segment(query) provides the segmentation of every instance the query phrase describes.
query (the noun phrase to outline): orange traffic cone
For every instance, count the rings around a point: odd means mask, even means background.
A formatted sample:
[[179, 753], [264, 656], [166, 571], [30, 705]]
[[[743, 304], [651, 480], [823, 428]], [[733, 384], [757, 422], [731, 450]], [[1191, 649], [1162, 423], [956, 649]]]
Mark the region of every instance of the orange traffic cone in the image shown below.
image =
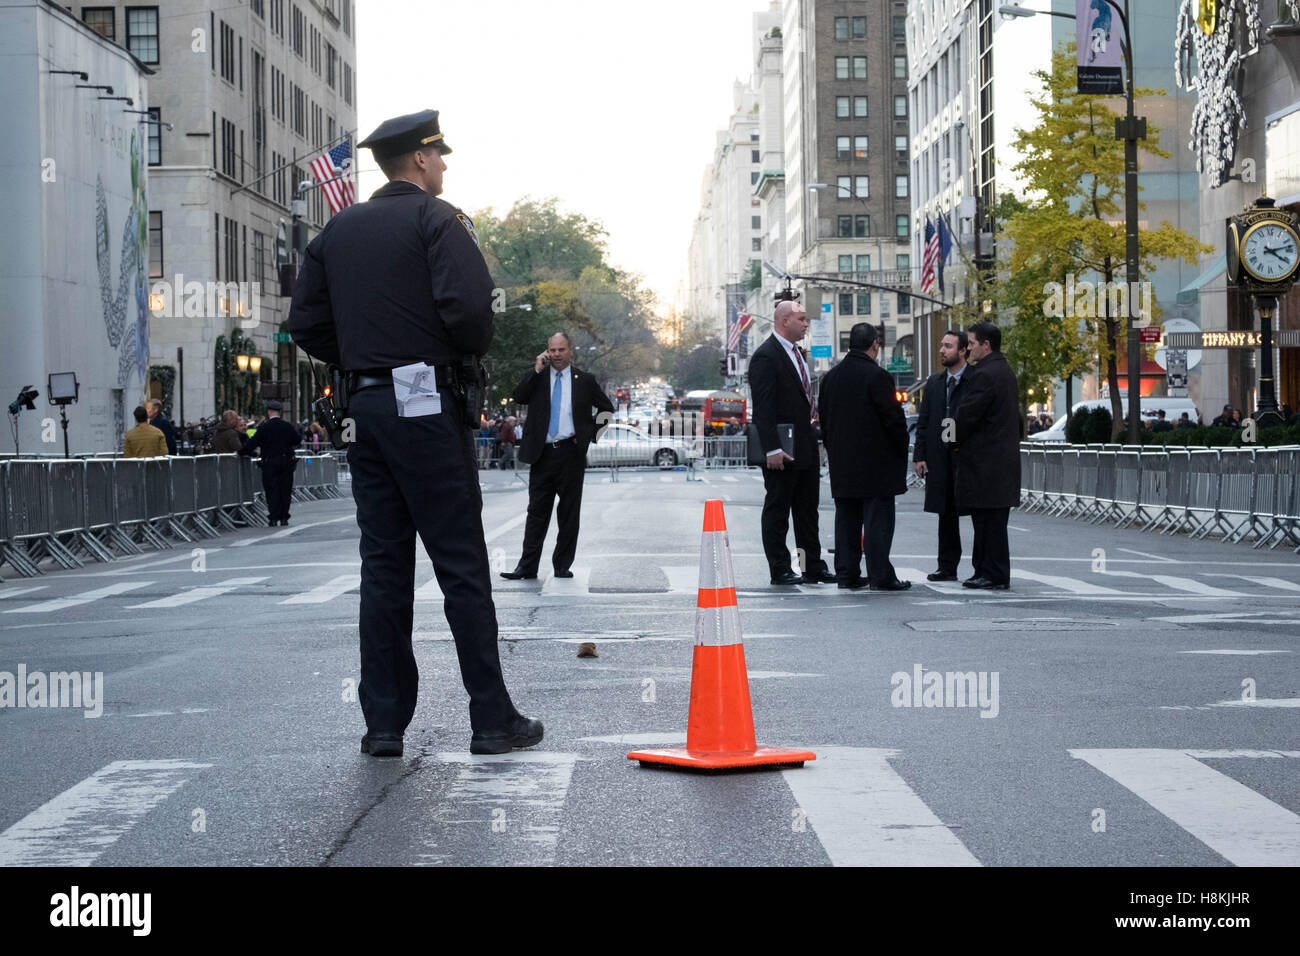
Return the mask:
[[800, 765], [817, 757], [810, 751], [756, 746], [755, 734], [734, 581], [722, 500], [706, 501], [702, 538], [696, 629], [686, 747], [632, 752], [627, 757], [643, 763], [711, 770], [778, 765]]

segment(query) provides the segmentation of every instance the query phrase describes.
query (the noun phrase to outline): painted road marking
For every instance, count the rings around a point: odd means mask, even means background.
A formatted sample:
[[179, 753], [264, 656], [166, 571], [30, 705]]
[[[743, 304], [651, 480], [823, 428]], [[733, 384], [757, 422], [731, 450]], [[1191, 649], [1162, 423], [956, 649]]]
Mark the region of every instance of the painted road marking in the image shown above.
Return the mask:
[[669, 592], [687, 593], [698, 592], [699, 578], [699, 569], [694, 566], [682, 566], [670, 567], [662, 566], [661, 568], [669, 583]]
[[20, 613], [47, 613], [85, 604], [104, 598], [150, 586], [155, 582], [149, 581], [133, 581], [118, 583], [69, 597], [50, 600], [22, 608], [14, 608], [4, 612], [9, 614]]
[[1204, 576], [1213, 577], [1225, 577], [1239, 579], [1277, 589], [1293, 592], [1300, 592], [1300, 585], [1280, 578], [1268, 576], [1258, 577], [1241, 574], [1213, 573], [1207, 571]]
[[7, 589], [0, 592], [0, 600], [8, 599], [32, 592], [41, 590], [47, 587], [43, 585], [31, 587], [15, 589]]
[[1088, 595], [1123, 595], [1127, 592], [1118, 589], [1108, 588], [1072, 577], [1042, 574], [1023, 570], [1016, 570], [1012, 575], [1013, 579], [1023, 579], [1049, 585], [1063, 590], [1073, 594]]
[[277, 603], [284, 605], [319, 604], [324, 603], [349, 591], [359, 588], [361, 580], [360, 574], [345, 574], [337, 577], [304, 593], [294, 595]]
[[1232, 863], [1239, 866], [1295, 866], [1300, 863], [1300, 817], [1199, 760], [1234, 757], [1294, 756], [1296, 752], [1262, 751], [1192, 751], [1161, 749], [1070, 749], [1069, 754], [1088, 763], [1129, 790]]
[[33, 811], [0, 834], [0, 866], [88, 866], [152, 810], [185, 784], [197, 772], [213, 765], [179, 760], [114, 761]]
[[901, 752], [896, 750], [877, 748], [814, 747], [818, 760], [804, 767], [781, 772], [834, 866], [980, 866], [979, 861], [924, 803], [887, 761]]
[[1197, 649], [1177, 652], [1183, 654], [1224, 655], [1256, 655], [1279, 654], [1292, 653], [1288, 650], [1242, 649]]
[[[437, 754], [437, 761], [461, 767], [433, 813], [433, 820], [451, 830], [469, 835], [466, 825], [476, 829], [472, 840], [441, 839], [421, 856], [421, 863], [465, 864], [480, 863], [485, 840], [477, 832], [491, 833], [511, 859], [502, 861], [534, 865], [554, 862], [568, 790], [578, 754], [537, 751], [517, 751], [510, 754], [475, 756], [462, 752]], [[494, 828], [499, 820], [501, 829]]]
[[240, 587], [256, 584], [267, 579], [263, 577], [233, 578], [215, 585], [192, 588], [154, 601], [135, 605], [127, 605], [131, 609], [167, 608], [190, 604], [209, 598], [221, 595]]
[[1194, 579], [1180, 576], [1141, 573], [1128, 571], [1103, 571], [1098, 573], [1107, 575], [1141, 579], [1149, 582], [1156, 583], [1175, 590], [1211, 597], [1248, 597], [1246, 593], [1232, 590], [1216, 588]]
[[570, 568], [573, 574], [573, 578], [558, 578], [553, 575], [549, 577], [544, 581], [541, 591], [541, 595], [590, 596], [590, 577], [593, 570], [589, 567], [574, 567]]
[[580, 742], [610, 743], [628, 746], [668, 745], [684, 745], [686, 735], [679, 731], [666, 731], [658, 732], [653, 731], [635, 733], [594, 736], [579, 738]]
[[1292, 698], [1288, 699], [1256, 699], [1250, 700], [1234, 699], [1220, 702], [1210, 705], [1215, 707], [1274, 708], [1300, 708], [1300, 698]]
[[417, 588], [414, 593], [414, 600], [417, 602], [434, 602], [444, 600], [444, 595], [437, 580], [436, 575]]
[[233, 548], [244, 547], [259, 543], [283, 538], [308, 528], [351, 520], [355, 520], [355, 512], [342, 517], [289, 526], [270, 534], [246, 538], [242, 540], [231, 542], [229, 546]]

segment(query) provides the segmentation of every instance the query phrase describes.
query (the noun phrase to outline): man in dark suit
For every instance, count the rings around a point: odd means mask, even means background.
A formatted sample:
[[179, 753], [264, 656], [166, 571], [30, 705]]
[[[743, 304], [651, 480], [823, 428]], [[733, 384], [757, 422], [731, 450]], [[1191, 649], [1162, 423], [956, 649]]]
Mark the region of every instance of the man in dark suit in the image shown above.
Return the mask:
[[[558, 535], [552, 558], [555, 577], [571, 578], [579, 530], [581, 501], [588, 445], [597, 438], [597, 429], [613, 415], [613, 405], [591, 375], [572, 366], [573, 344], [567, 333], [561, 332], [549, 338], [547, 350], [536, 357], [534, 372], [526, 376], [513, 393], [514, 402], [530, 407], [518, 451], [518, 459], [530, 465], [529, 498], [522, 553], [515, 570], [501, 573], [508, 579], [536, 579], [552, 509], [558, 494]], [[598, 422], [597, 412], [604, 414]]]
[[930, 377], [924, 386], [920, 411], [917, 423], [913, 458], [916, 475], [926, 478], [924, 511], [939, 514], [937, 570], [927, 575], [929, 581], [955, 581], [962, 550], [954, 488], [952, 453], [954, 434], [953, 420], [962, 392], [962, 380], [966, 371], [967, 335], [962, 330], [950, 330], [942, 337], [939, 352], [943, 369]]
[[[766, 494], [761, 517], [763, 543], [773, 585], [828, 583], [836, 581], [821, 558], [818, 531], [820, 465], [815, 425], [817, 411], [806, 360], [797, 344], [806, 334], [809, 325], [804, 308], [796, 302], [782, 300], [775, 307], [773, 320], [774, 332], [751, 356], [748, 373], [754, 407], [753, 419], [766, 457], [764, 476]], [[795, 541], [803, 556], [802, 576], [792, 570], [786, 537], [793, 512]], [[793, 425], [793, 455], [783, 450], [778, 425]]]
[[991, 322], [980, 322], [968, 328], [968, 355], [973, 364], [964, 375], [963, 394], [956, 410], [955, 487], [958, 512], [971, 515], [974, 526], [973, 561], [975, 575], [962, 583], [966, 588], [1006, 590], [1009, 586], [1010, 562], [1007, 528], [1010, 508], [1020, 504], [1020, 418], [1018, 385], [1015, 374], [1000, 351], [1000, 330]]
[[177, 455], [177, 445], [175, 427], [162, 413], [162, 402], [157, 399], [151, 399], [145, 404], [149, 424], [162, 431], [168, 448], [168, 455]]
[[268, 511], [269, 526], [288, 525], [293, 476], [297, 463], [294, 449], [301, 444], [301, 437], [296, 428], [281, 418], [281, 402], [273, 400], [267, 402], [268, 416], [253, 435], [244, 440], [239, 454], [251, 455], [254, 449], [260, 449], [262, 478]]
[[[894, 591], [910, 589], [911, 583], [899, 580], [889, 558], [895, 527], [895, 496], [906, 493], [908, 433], [905, 416], [896, 397], [893, 377], [875, 362], [881, 348], [874, 325], [858, 322], [850, 331], [848, 355], [822, 379], [818, 403], [820, 427], [830, 463], [831, 490], [835, 503], [836, 578], [840, 588], [855, 590], [869, 585], [873, 591]], [[862, 543], [866, 543], [868, 579], [860, 577]]]

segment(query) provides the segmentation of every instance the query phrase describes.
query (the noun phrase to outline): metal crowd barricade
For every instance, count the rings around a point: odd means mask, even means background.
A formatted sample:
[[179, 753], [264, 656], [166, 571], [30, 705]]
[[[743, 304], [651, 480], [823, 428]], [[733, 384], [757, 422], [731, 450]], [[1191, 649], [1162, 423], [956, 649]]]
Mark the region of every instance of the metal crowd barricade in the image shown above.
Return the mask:
[[711, 436], [703, 438], [702, 465], [708, 469], [748, 468], [747, 452], [748, 442], [744, 434], [735, 436]]
[[[173, 505], [170, 459], [164, 457], [144, 459], [146, 514], [147, 522], [146, 527], [166, 543], [165, 533], [170, 532], [186, 541], [193, 540], [172, 521]], [[171, 547], [169, 542], [166, 547]]]
[[1069, 446], [1061, 448], [1062, 492], [1058, 507], [1051, 513], [1055, 516], [1072, 514], [1079, 506], [1080, 498], [1080, 490], [1079, 485], [1080, 479], [1079, 456], [1080, 448]]
[[0, 505], [5, 510], [4, 526], [0, 530], [0, 556], [24, 577], [32, 577], [41, 573], [37, 565], [44, 554], [29, 552], [26, 542], [38, 536], [32, 529], [39, 526], [48, 513], [48, 499], [40, 493], [40, 476], [32, 467], [40, 468], [40, 463], [11, 458], [0, 465], [4, 477], [0, 489]]
[[1021, 465], [1021, 510], [1029, 512], [1034, 510], [1037, 503], [1037, 498], [1039, 491], [1034, 481], [1032, 470], [1032, 450], [1022, 443], [1019, 449], [1019, 453]]
[[1272, 449], [1271, 480], [1271, 499], [1267, 499], [1261, 487], [1256, 493], [1257, 511], [1268, 506], [1269, 530], [1253, 545], [1257, 549], [1268, 543], [1270, 550], [1283, 543], [1300, 545], [1300, 501], [1296, 498], [1300, 490], [1300, 446], [1281, 446]]
[[1056, 511], [1061, 505], [1064, 499], [1064, 477], [1062, 451], [1059, 447], [1042, 450], [1040, 467], [1042, 472], [1042, 480], [1038, 486], [1043, 490], [1039, 500], [1041, 507], [1050, 513]]
[[1267, 455], [1267, 451], [1250, 448], [1222, 449], [1220, 456], [1220, 493], [1215, 515], [1225, 525], [1233, 525], [1225, 532], [1224, 539], [1235, 543], [1249, 535], [1254, 528], [1254, 512], [1256, 489], [1256, 455]]
[[216, 517], [219, 524], [230, 531], [239, 527], [235, 520], [239, 515], [241, 502], [239, 461], [237, 454], [222, 454], [214, 456], [217, 460], [218, 490], [217, 498], [218, 502]]
[[215, 525], [219, 523], [218, 515], [220, 507], [219, 478], [219, 466], [220, 456], [210, 454], [194, 456], [195, 486], [195, 512], [193, 516], [193, 523], [205, 534], [210, 532], [210, 536], [216, 536], [219, 532]]
[[239, 487], [239, 514], [249, 525], [269, 526], [269, 514], [264, 503], [258, 499], [261, 482], [260, 468], [254, 464], [250, 457], [236, 455]]
[[322, 486], [327, 498], [342, 498], [343, 496], [338, 487], [340, 476], [339, 460], [335, 455], [326, 454], [320, 458], [321, 464]]
[[1117, 522], [1117, 528], [1124, 528], [1146, 515], [1140, 501], [1142, 456], [1140, 447], [1126, 447], [1115, 453], [1115, 482], [1113, 496], [1113, 509]]
[[1099, 475], [1101, 466], [1099, 446], [1086, 446], [1079, 451], [1079, 480], [1077, 496], [1078, 504], [1072, 516], [1081, 519], [1089, 519], [1097, 512], [1099, 505], [1097, 498]]
[[1098, 465], [1096, 475], [1096, 488], [1094, 494], [1095, 510], [1088, 523], [1095, 523], [1111, 519], [1116, 516], [1117, 505], [1115, 500], [1116, 474], [1116, 464], [1119, 446], [1109, 446], [1112, 450], [1105, 449], [1098, 452]]
[[214, 537], [218, 534], [199, 514], [197, 477], [198, 471], [197, 459], [191, 456], [174, 456], [170, 458], [173, 511], [171, 522], [174, 531], [185, 540], [193, 541], [200, 537]]
[[1191, 471], [1190, 450], [1182, 447], [1166, 447], [1167, 460], [1166, 485], [1166, 509], [1158, 519], [1154, 529], [1158, 532], [1172, 534], [1189, 527], [1194, 527], [1193, 520], [1189, 507], [1191, 490]]
[[145, 543], [160, 550], [168, 549], [172, 546], [151, 526], [150, 503], [147, 466], [150, 459], [123, 458], [114, 460], [114, 481], [117, 499], [117, 523], [133, 541]]
[[1140, 453], [1138, 506], [1135, 521], [1145, 518], [1145, 522], [1140, 526], [1143, 531], [1149, 530], [1169, 514], [1168, 481], [1169, 455], [1164, 448], [1144, 448]]
[[83, 460], [65, 460], [49, 461], [48, 488], [50, 499], [50, 522], [46, 546], [55, 560], [67, 567], [77, 568], [85, 566], [76, 555], [75, 550], [85, 551], [98, 561], [109, 559], [93, 546], [83, 543], [82, 536], [85, 530], [84, 490], [85, 468]]
[[1223, 523], [1218, 510], [1220, 482], [1219, 449], [1194, 449], [1189, 451], [1189, 466], [1187, 512], [1186, 522], [1193, 539], [1207, 536], [1210, 532]]
[[89, 458], [84, 461], [85, 484], [84, 510], [85, 514], [85, 536], [114, 558], [122, 554], [139, 554], [143, 551], [133, 540], [120, 530], [118, 516], [117, 489], [114, 472], [115, 458]]

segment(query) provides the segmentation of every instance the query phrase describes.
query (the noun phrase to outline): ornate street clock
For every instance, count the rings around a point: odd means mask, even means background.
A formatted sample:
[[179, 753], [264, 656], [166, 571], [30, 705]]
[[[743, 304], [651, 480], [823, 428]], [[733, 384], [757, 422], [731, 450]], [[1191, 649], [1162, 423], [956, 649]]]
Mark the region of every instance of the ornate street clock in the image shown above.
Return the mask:
[[1260, 350], [1258, 407], [1253, 417], [1262, 425], [1283, 423], [1276, 400], [1273, 372], [1272, 322], [1279, 297], [1285, 295], [1300, 275], [1300, 224], [1292, 213], [1275, 207], [1273, 198], [1260, 197], [1254, 206], [1229, 220], [1227, 227], [1226, 261], [1230, 280], [1251, 297], [1254, 307], [1258, 311], [1261, 337]]

